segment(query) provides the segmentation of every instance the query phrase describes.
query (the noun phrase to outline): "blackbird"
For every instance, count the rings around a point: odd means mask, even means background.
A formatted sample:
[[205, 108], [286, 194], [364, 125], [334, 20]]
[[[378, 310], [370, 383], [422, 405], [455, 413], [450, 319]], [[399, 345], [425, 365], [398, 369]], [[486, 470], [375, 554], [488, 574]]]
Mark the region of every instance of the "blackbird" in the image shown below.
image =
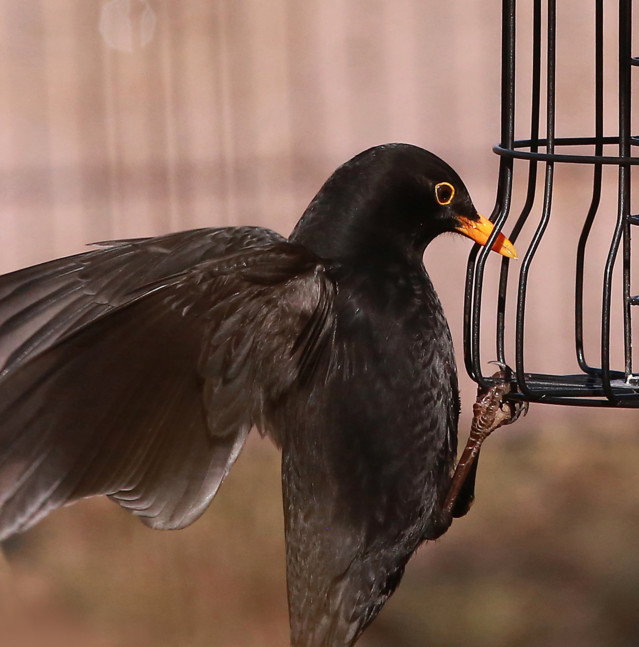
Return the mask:
[[[207, 228], [150, 238], [110, 241], [91, 251], [0, 276], [0, 540], [28, 528], [57, 507], [87, 496], [104, 494], [154, 528], [173, 529], [190, 525], [204, 512], [235, 461], [252, 427], [271, 438], [281, 450], [291, 643], [295, 647], [352, 646], [400, 582], [407, 561], [422, 541], [440, 536], [468, 506], [468, 491], [452, 511], [444, 506], [456, 458], [459, 403], [453, 344], [440, 302], [422, 263], [425, 246], [442, 232], [459, 232], [484, 245], [494, 226], [478, 214], [461, 179], [450, 166], [428, 151], [402, 143], [369, 148], [337, 169], [313, 199], [289, 238], [260, 227]], [[508, 257], [517, 257], [512, 244], [500, 233], [492, 249]]]

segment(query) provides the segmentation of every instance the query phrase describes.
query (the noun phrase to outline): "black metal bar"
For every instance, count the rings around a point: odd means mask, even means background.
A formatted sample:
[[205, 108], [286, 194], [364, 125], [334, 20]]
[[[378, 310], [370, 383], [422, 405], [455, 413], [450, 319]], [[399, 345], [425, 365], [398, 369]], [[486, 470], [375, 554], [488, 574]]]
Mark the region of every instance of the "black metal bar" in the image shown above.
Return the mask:
[[[493, 151], [501, 156], [516, 159], [544, 161], [549, 161], [561, 163], [594, 164], [617, 165], [623, 163], [633, 165], [639, 164], [639, 157], [628, 155], [624, 157], [620, 156], [607, 156], [549, 153], [518, 150], [522, 148], [530, 148], [533, 140], [516, 140], [513, 149], [506, 148], [500, 145], [493, 146]], [[558, 138], [554, 141], [555, 146], [592, 146], [600, 143], [606, 145], [619, 145], [619, 137], [604, 137], [600, 140], [594, 137], [574, 138]], [[536, 142], [539, 146], [547, 146], [547, 139], [541, 139]]]
[[[549, 404], [569, 406], [596, 407], [603, 407], [610, 406], [610, 400], [598, 398], [580, 397], [570, 397], [563, 395], [545, 393], [537, 398], [532, 398], [524, 397], [520, 394], [509, 395], [508, 399], [514, 400], [534, 402], [544, 404]], [[639, 408], [639, 400], [636, 393], [628, 396], [619, 395], [615, 403], [618, 408]]]
[[[482, 249], [476, 246], [471, 250], [468, 265], [465, 295], [464, 338], [464, 352], [466, 369], [470, 376], [480, 385], [487, 386], [487, 381], [482, 374], [480, 352], [481, 306], [481, 296], [485, 263], [489, 252], [509, 212], [511, 200], [512, 186], [513, 160], [503, 158], [500, 162], [497, 198], [491, 217], [497, 226]], [[514, 140], [515, 102], [515, 46], [516, 0], [502, 0], [502, 60], [501, 117], [501, 144], [506, 147], [512, 147]]]
[[[541, 0], [535, 0], [533, 6], [533, 44], [531, 90], [531, 117], [530, 121], [531, 137], [531, 150], [536, 153], [538, 146], [539, 134], [541, 83], [541, 36], [542, 14]], [[506, 365], [505, 348], [505, 320], [506, 300], [510, 260], [505, 258], [501, 262], [497, 309], [496, 349], [498, 361]], [[533, 160], [529, 163], [526, 199], [519, 216], [510, 234], [511, 241], [515, 243], [534, 205], [537, 181], [537, 162]]]
[[[632, 24], [632, 0], [624, 0], [620, 4], [619, 29], [619, 121], [620, 139], [619, 148], [620, 156], [626, 157], [630, 155], [631, 137], [631, 81], [632, 59], [632, 31], [623, 27]], [[620, 192], [619, 217], [623, 220], [622, 251], [623, 264], [624, 332], [624, 357], [626, 378], [632, 374], [632, 341], [631, 337], [632, 319], [630, 300], [631, 242], [631, 227], [629, 222], [631, 193], [631, 167], [625, 163], [620, 166]]]
[[[519, 278], [517, 305], [515, 350], [515, 374], [520, 391], [526, 396], [530, 395], [526, 381], [525, 364], [525, 315], [529, 272], [533, 259], [550, 220], [552, 200], [554, 169], [554, 161], [548, 160], [546, 164], [543, 205], [540, 220], [527, 250], [522, 261]], [[548, 0], [547, 31], [546, 125], [547, 129], [546, 150], [549, 155], [554, 155], [555, 119], [556, 31], [556, 0]]]
[[[602, 298], [601, 355], [602, 380], [603, 388], [606, 395], [611, 402], [616, 403], [617, 397], [611, 386], [610, 366], [611, 310], [612, 287], [614, 266], [626, 223], [624, 216], [628, 208], [629, 168], [627, 164], [619, 163], [619, 187], [617, 220], [605, 265]], [[631, 17], [630, 0], [619, 0], [619, 58], [618, 62], [619, 74], [619, 157], [628, 156], [630, 146], [629, 113], [628, 109], [629, 97], [623, 97], [629, 93], [629, 85], [630, 79], [626, 75], [626, 70], [630, 67], [623, 62], [630, 59], [630, 46], [628, 30], [624, 29], [625, 25], [624, 21]]]
[[[575, 277], [575, 346], [577, 361], [581, 369], [587, 373], [592, 373], [594, 369], [586, 362], [583, 339], [583, 299], [585, 254], [587, 241], [601, 200], [602, 164], [596, 163], [594, 170], [592, 196], [591, 201], [578, 243]], [[601, 157], [603, 150], [603, 124], [604, 120], [603, 85], [603, 0], [596, 0], [595, 17], [595, 157]]]

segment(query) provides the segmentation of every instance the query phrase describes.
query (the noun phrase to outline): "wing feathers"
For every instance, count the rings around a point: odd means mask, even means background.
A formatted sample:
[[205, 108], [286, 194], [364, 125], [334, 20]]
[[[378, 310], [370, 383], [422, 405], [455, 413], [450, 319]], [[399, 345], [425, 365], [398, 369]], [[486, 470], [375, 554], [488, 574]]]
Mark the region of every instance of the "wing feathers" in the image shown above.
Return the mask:
[[112, 246], [27, 268], [0, 277], [0, 376], [35, 354], [42, 352], [65, 336], [99, 318], [112, 309], [123, 306], [148, 292], [146, 286], [181, 273], [205, 261], [239, 251], [247, 252], [262, 245], [284, 241], [282, 237], [271, 231], [255, 227], [192, 230], [155, 238], [116, 242]]
[[315, 256], [265, 230], [243, 228], [194, 232], [127, 243], [0, 277], [0, 361], [5, 360], [0, 377], [0, 538], [28, 527], [56, 507], [86, 496], [105, 494], [155, 528], [175, 528], [190, 524], [204, 511], [237, 457], [253, 424], [267, 432], [271, 408], [300, 378], [311, 373], [332, 329], [333, 285]]

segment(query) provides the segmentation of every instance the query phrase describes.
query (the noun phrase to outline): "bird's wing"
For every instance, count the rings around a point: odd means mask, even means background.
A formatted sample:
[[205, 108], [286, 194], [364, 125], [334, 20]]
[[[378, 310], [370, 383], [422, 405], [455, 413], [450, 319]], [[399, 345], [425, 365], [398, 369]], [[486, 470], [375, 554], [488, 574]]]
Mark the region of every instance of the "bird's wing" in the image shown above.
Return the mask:
[[49, 347], [63, 337], [110, 311], [131, 301], [137, 296], [134, 289], [176, 274], [199, 263], [235, 251], [283, 241], [283, 237], [269, 230], [256, 227], [238, 227], [194, 230], [153, 238], [112, 241], [100, 243], [101, 249], [52, 261], [0, 276], [0, 376]]
[[0, 335], [5, 362], [0, 377], [0, 538], [27, 528], [50, 511], [66, 503], [95, 494], [106, 494], [156, 528], [179, 528], [193, 522], [206, 508], [237, 456], [252, 425], [268, 431], [268, 410], [296, 381], [313, 376], [319, 353], [330, 334], [334, 287], [316, 256], [270, 232], [242, 229], [193, 231], [160, 239], [123, 242], [111, 248], [53, 262], [0, 278]]

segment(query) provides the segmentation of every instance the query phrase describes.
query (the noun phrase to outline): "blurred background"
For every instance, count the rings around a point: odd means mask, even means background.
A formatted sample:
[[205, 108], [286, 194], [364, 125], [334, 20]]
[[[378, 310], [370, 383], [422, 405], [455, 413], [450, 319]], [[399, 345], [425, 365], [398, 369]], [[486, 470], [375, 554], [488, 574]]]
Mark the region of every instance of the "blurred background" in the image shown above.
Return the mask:
[[[112, 238], [148, 236], [195, 227], [256, 224], [287, 234], [319, 187], [337, 165], [369, 146], [396, 140], [422, 145], [445, 158], [464, 179], [479, 210], [489, 215], [495, 197], [498, 161], [491, 148], [499, 139], [501, 3], [456, 0], [91, 0], [0, 0], [0, 272], [83, 250], [85, 243]], [[536, 406], [526, 419], [492, 437], [481, 456], [476, 506], [440, 540], [422, 547], [409, 566], [403, 584], [362, 639], [361, 646], [582, 647], [635, 645], [639, 631], [639, 484], [638, 413]], [[6, 543], [0, 570], [0, 644], [10, 647], [135, 647], [270, 647], [288, 644], [279, 455], [270, 442], [252, 438], [210, 510], [194, 526], [174, 534], [151, 531], [107, 500], [91, 500], [58, 512], [25, 535]], [[527, 342], [536, 370], [575, 370], [571, 341], [574, 249], [589, 200], [590, 169], [559, 169], [553, 219], [532, 276]], [[592, 43], [594, 2], [559, 1], [558, 136], [592, 134]], [[469, 241], [450, 235], [434, 242], [424, 259], [446, 309], [460, 359], [463, 291]], [[597, 341], [602, 261], [614, 219], [614, 174], [608, 174], [610, 219], [599, 219], [589, 259], [587, 339]], [[607, 3], [606, 127], [613, 135], [616, 117], [615, 3]], [[519, 74], [529, 75], [530, 3], [521, 3]], [[469, 426], [474, 386], [460, 367], [463, 404], [462, 443]], [[523, 84], [517, 95], [525, 106], [527, 88]], [[526, 110], [517, 125], [525, 134]]]

